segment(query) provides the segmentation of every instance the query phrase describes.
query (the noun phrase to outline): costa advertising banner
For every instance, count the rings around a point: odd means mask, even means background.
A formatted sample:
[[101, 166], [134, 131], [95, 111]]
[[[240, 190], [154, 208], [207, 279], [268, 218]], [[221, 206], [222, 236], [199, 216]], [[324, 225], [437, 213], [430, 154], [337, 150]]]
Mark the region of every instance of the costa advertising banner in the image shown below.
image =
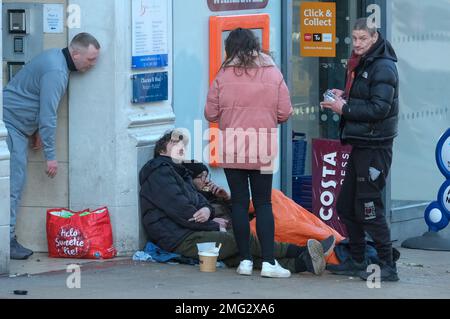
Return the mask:
[[312, 144], [313, 159], [312, 166], [312, 191], [313, 211], [321, 220], [344, 236], [347, 235], [344, 224], [339, 219], [336, 209], [336, 205], [338, 196], [345, 177], [347, 164], [350, 157], [351, 150], [351, 146], [343, 146], [339, 140], [317, 139], [313, 139]]
[[300, 12], [301, 52], [301, 56], [306, 57], [336, 57], [336, 2], [302, 2]]

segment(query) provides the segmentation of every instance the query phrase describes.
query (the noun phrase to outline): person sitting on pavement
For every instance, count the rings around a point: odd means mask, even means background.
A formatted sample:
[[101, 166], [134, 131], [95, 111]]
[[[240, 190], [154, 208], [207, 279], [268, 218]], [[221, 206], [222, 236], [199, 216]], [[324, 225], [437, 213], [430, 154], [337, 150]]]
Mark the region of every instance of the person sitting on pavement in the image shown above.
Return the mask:
[[[326, 247], [333, 247], [345, 239], [345, 238], [321, 221], [313, 214], [306, 211], [292, 199], [285, 196], [281, 196], [281, 192], [274, 189], [272, 192], [272, 197], [274, 210], [273, 211], [275, 219], [275, 237], [278, 242], [287, 242], [301, 246], [306, 242], [303, 238], [308, 239], [310, 238], [327, 241]], [[211, 179], [208, 167], [202, 163], [191, 160], [183, 162], [183, 166], [191, 172], [193, 183], [197, 190], [208, 199], [209, 203], [214, 207], [216, 217], [224, 218], [231, 222], [231, 195], [223, 188], [214, 183]], [[326, 260], [328, 264], [334, 265], [340, 262], [336, 255], [332, 252], [328, 254]], [[299, 208], [308, 213], [308, 217], [302, 218], [289, 208], [294, 207]], [[250, 225], [253, 233], [255, 233], [255, 227], [254, 212], [250, 207], [249, 212]], [[288, 222], [284, 220], [287, 215], [296, 216]], [[295, 226], [291, 225], [293, 221], [297, 224]], [[282, 205], [278, 205], [281, 200]]]
[[223, 188], [219, 186], [212, 181], [210, 177], [210, 173], [208, 168], [205, 164], [192, 160], [190, 161], [184, 161], [182, 165], [190, 171], [193, 183], [198, 192], [200, 192], [209, 202], [215, 210], [215, 216], [219, 218], [223, 218], [231, 220], [231, 197], [229, 193]]
[[278, 259], [275, 266], [262, 262], [260, 245], [255, 237], [251, 237], [251, 249], [253, 260], [246, 263], [241, 262], [236, 242], [233, 233], [227, 230], [228, 223], [225, 219], [215, 218], [214, 209], [206, 198], [197, 191], [192, 181], [191, 172], [182, 165], [185, 152], [185, 147], [188, 142], [187, 138], [180, 130], [174, 130], [167, 133], [156, 143], [154, 157], [140, 171], [139, 178], [141, 187], [140, 192], [140, 203], [142, 214], [143, 224], [150, 241], [167, 251], [176, 253], [188, 258], [198, 258], [197, 244], [207, 242], [215, 242], [222, 245], [218, 258], [219, 261], [223, 261], [228, 267], [237, 267], [237, 273], [241, 275], [252, 275], [253, 267], [260, 269], [262, 277], [283, 278], [291, 277], [291, 273], [298, 273], [308, 271], [320, 276], [325, 268], [325, 253], [331, 252], [332, 248], [328, 246], [326, 241], [322, 242], [312, 239], [308, 240], [306, 247], [302, 247], [286, 243], [275, 243], [275, 254]]

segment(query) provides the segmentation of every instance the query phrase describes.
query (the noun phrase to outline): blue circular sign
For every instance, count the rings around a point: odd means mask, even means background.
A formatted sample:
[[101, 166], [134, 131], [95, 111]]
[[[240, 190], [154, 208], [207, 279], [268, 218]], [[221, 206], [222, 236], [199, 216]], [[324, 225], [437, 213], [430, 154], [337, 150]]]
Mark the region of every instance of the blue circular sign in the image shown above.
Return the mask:
[[437, 232], [447, 227], [449, 223], [449, 219], [446, 215], [444, 211], [438, 202], [432, 202], [427, 208], [425, 212], [425, 220], [427, 224], [429, 227], [430, 231]]
[[441, 187], [438, 194], [438, 201], [441, 207], [444, 211], [444, 212], [450, 220], [450, 180], [447, 180]]
[[439, 169], [442, 173], [447, 179], [450, 179], [450, 127], [443, 135], [440, 139], [437, 146], [436, 151], [436, 159]]

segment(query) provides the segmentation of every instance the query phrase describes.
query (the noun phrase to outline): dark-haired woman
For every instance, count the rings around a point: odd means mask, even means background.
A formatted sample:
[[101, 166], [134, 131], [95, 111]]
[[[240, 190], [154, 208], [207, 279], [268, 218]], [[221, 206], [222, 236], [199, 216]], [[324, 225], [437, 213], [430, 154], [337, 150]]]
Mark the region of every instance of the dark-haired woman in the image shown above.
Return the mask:
[[[219, 150], [219, 166], [224, 168], [231, 193], [232, 203], [232, 219], [235, 238], [240, 252], [241, 262], [236, 272], [242, 275], [252, 275], [253, 265], [249, 246], [250, 234], [248, 215], [250, 196], [249, 185], [256, 212], [258, 238], [261, 244], [263, 263], [261, 275], [265, 277], [290, 277], [290, 272], [280, 266], [274, 258], [274, 223], [271, 199], [272, 184], [276, 161], [278, 144], [277, 125], [288, 120], [293, 111], [288, 90], [282, 75], [270, 56], [262, 51], [258, 40], [251, 30], [239, 28], [231, 32], [225, 42], [226, 58], [209, 91], [205, 111], [206, 120], [219, 124], [220, 133]], [[317, 250], [323, 249], [318, 243]]]

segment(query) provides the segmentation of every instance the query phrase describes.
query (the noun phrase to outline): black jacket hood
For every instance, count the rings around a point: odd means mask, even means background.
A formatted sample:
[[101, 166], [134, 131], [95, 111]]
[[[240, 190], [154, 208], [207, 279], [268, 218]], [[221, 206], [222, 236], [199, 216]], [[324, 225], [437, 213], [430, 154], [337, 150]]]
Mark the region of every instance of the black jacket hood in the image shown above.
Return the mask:
[[390, 43], [385, 39], [383, 37], [380, 32], [378, 32], [379, 36], [378, 40], [371, 49], [362, 59], [368, 62], [371, 62], [377, 59], [388, 59], [398, 63], [398, 59], [394, 49]]
[[139, 174], [140, 185], [142, 185], [145, 181], [153, 172], [154, 171], [163, 165], [168, 165], [172, 166], [179, 175], [184, 178], [185, 177], [191, 173], [191, 172], [182, 165], [174, 162], [171, 157], [165, 156], [159, 156], [150, 161], [141, 169], [140, 176]]
[[343, 116], [341, 120], [341, 139], [346, 143], [361, 147], [381, 147], [388, 148], [392, 147], [393, 139], [398, 135], [399, 93], [399, 78], [396, 66], [397, 57], [394, 50], [388, 41], [382, 38], [380, 33], [379, 39], [362, 59], [357, 69], [356, 73], [349, 96], [348, 102], [343, 109]]

